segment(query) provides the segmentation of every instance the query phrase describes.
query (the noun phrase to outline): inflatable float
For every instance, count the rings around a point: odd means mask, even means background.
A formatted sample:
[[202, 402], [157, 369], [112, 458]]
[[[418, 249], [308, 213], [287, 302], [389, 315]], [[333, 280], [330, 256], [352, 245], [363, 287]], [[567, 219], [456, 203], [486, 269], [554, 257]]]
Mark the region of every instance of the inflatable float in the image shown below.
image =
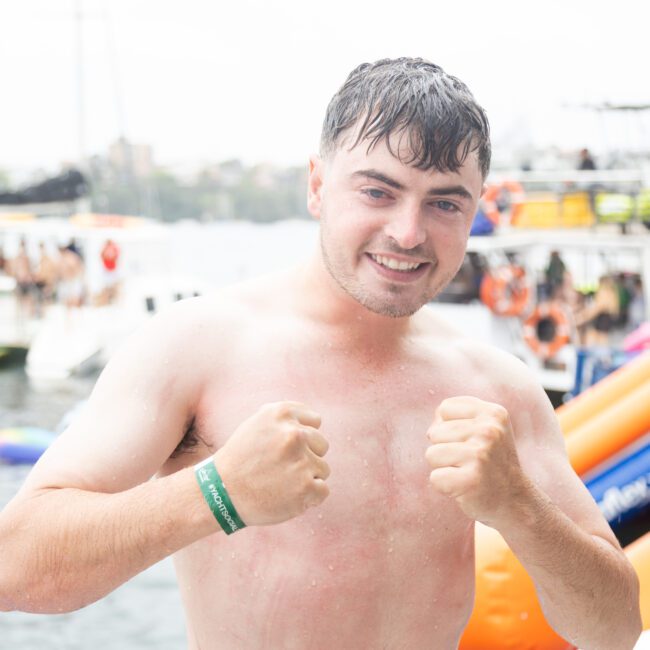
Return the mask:
[[36, 462], [57, 436], [56, 434], [48, 430], [36, 427], [16, 427], [0, 429], [0, 462], [11, 464], [32, 464]]

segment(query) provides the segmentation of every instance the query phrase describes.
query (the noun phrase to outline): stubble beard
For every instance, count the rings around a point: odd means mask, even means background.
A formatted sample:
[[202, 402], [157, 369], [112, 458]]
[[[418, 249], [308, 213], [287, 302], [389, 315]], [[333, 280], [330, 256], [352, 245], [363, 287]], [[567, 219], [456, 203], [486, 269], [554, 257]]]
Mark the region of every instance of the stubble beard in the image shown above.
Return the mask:
[[321, 250], [325, 268], [338, 286], [357, 302], [370, 311], [379, 315], [395, 318], [409, 317], [414, 314], [443, 290], [452, 279], [454, 274], [445, 275], [431, 288], [417, 297], [405, 302], [399, 300], [400, 295], [410, 288], [396, 284], [389, 284], [387, 288], [388, 296], [378, 296], [367, 289], [361, 281], [334, 261], [329, 254], [326, 242], [325, 228], [321, 224], [320, 240]]

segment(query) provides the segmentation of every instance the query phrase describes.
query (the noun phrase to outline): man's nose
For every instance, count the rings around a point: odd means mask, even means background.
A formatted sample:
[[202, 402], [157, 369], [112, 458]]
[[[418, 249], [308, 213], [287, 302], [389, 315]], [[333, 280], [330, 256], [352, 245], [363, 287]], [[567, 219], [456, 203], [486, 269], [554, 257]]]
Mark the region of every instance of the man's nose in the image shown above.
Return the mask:
[[423, 243], [426, 238], [426, 233], [424, 225], [424, 218], [419, 207], [414, 206], [401, 210], [392, 216], [385, 227], [385, 234], [395, 241], [402, 249], [411, 249]]

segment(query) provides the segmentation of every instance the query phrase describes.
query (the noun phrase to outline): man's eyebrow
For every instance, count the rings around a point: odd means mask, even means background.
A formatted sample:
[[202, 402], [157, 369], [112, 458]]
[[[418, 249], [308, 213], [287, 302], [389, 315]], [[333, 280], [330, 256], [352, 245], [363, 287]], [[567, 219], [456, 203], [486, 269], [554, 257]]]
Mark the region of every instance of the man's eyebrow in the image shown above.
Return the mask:
[[[397, 190], [405, 190], [404, 185], [394, 179], [389, 177], [384, 174], [373, 169], [360, 170], [353, 173], [351, 177], [361, 177], [373, 179], [383, 183]], [[471, 200], [473, 198], [470, 192], [462, 185], [454, 185], [450, 186], [445, 186], [437, 188], [431, 188], [426, 195], [447, 196], [457, 196], [462, 199]]]
[[455, 186], [450, 186], [435, 188], [430, 189], [427, 193], [429, 195], [444, 196], [448, 196], [453, 195], [463, 199], [472, 200], [472, 195], [466, 188], [461, 185], [453, 185]]
[[371, 169], [365, 170], [360, 170], [353, 173], [351, 177], [363, 177], [373, 179], [381, 182], [395, 189], [399, 190], [403, 190], [404, 186], [397, 181], [375, 170]]

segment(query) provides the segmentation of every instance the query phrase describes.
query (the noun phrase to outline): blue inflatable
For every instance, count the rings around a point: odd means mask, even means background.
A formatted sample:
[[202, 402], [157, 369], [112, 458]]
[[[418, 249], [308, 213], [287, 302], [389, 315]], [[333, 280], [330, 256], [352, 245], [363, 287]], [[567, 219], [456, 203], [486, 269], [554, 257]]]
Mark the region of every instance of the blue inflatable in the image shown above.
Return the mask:
[[650, 440], [644, 446], [608, 468], [601, 474], [586, 483], [587, 487], [614, 531], [624, 523], [646, 510], [650, 510]]
[[471, 227], [470, 235], [475, 236], [480, 236], [491, 235], [494, 231], [494, 225], [481, 209], [479, 209], [476, 214]]
[[57, 436], [53, 432], [36, 427], [15, 427], [11, 428], [0, 429], [0, 462], [12, 464], [32, 464], [36, 462]]

